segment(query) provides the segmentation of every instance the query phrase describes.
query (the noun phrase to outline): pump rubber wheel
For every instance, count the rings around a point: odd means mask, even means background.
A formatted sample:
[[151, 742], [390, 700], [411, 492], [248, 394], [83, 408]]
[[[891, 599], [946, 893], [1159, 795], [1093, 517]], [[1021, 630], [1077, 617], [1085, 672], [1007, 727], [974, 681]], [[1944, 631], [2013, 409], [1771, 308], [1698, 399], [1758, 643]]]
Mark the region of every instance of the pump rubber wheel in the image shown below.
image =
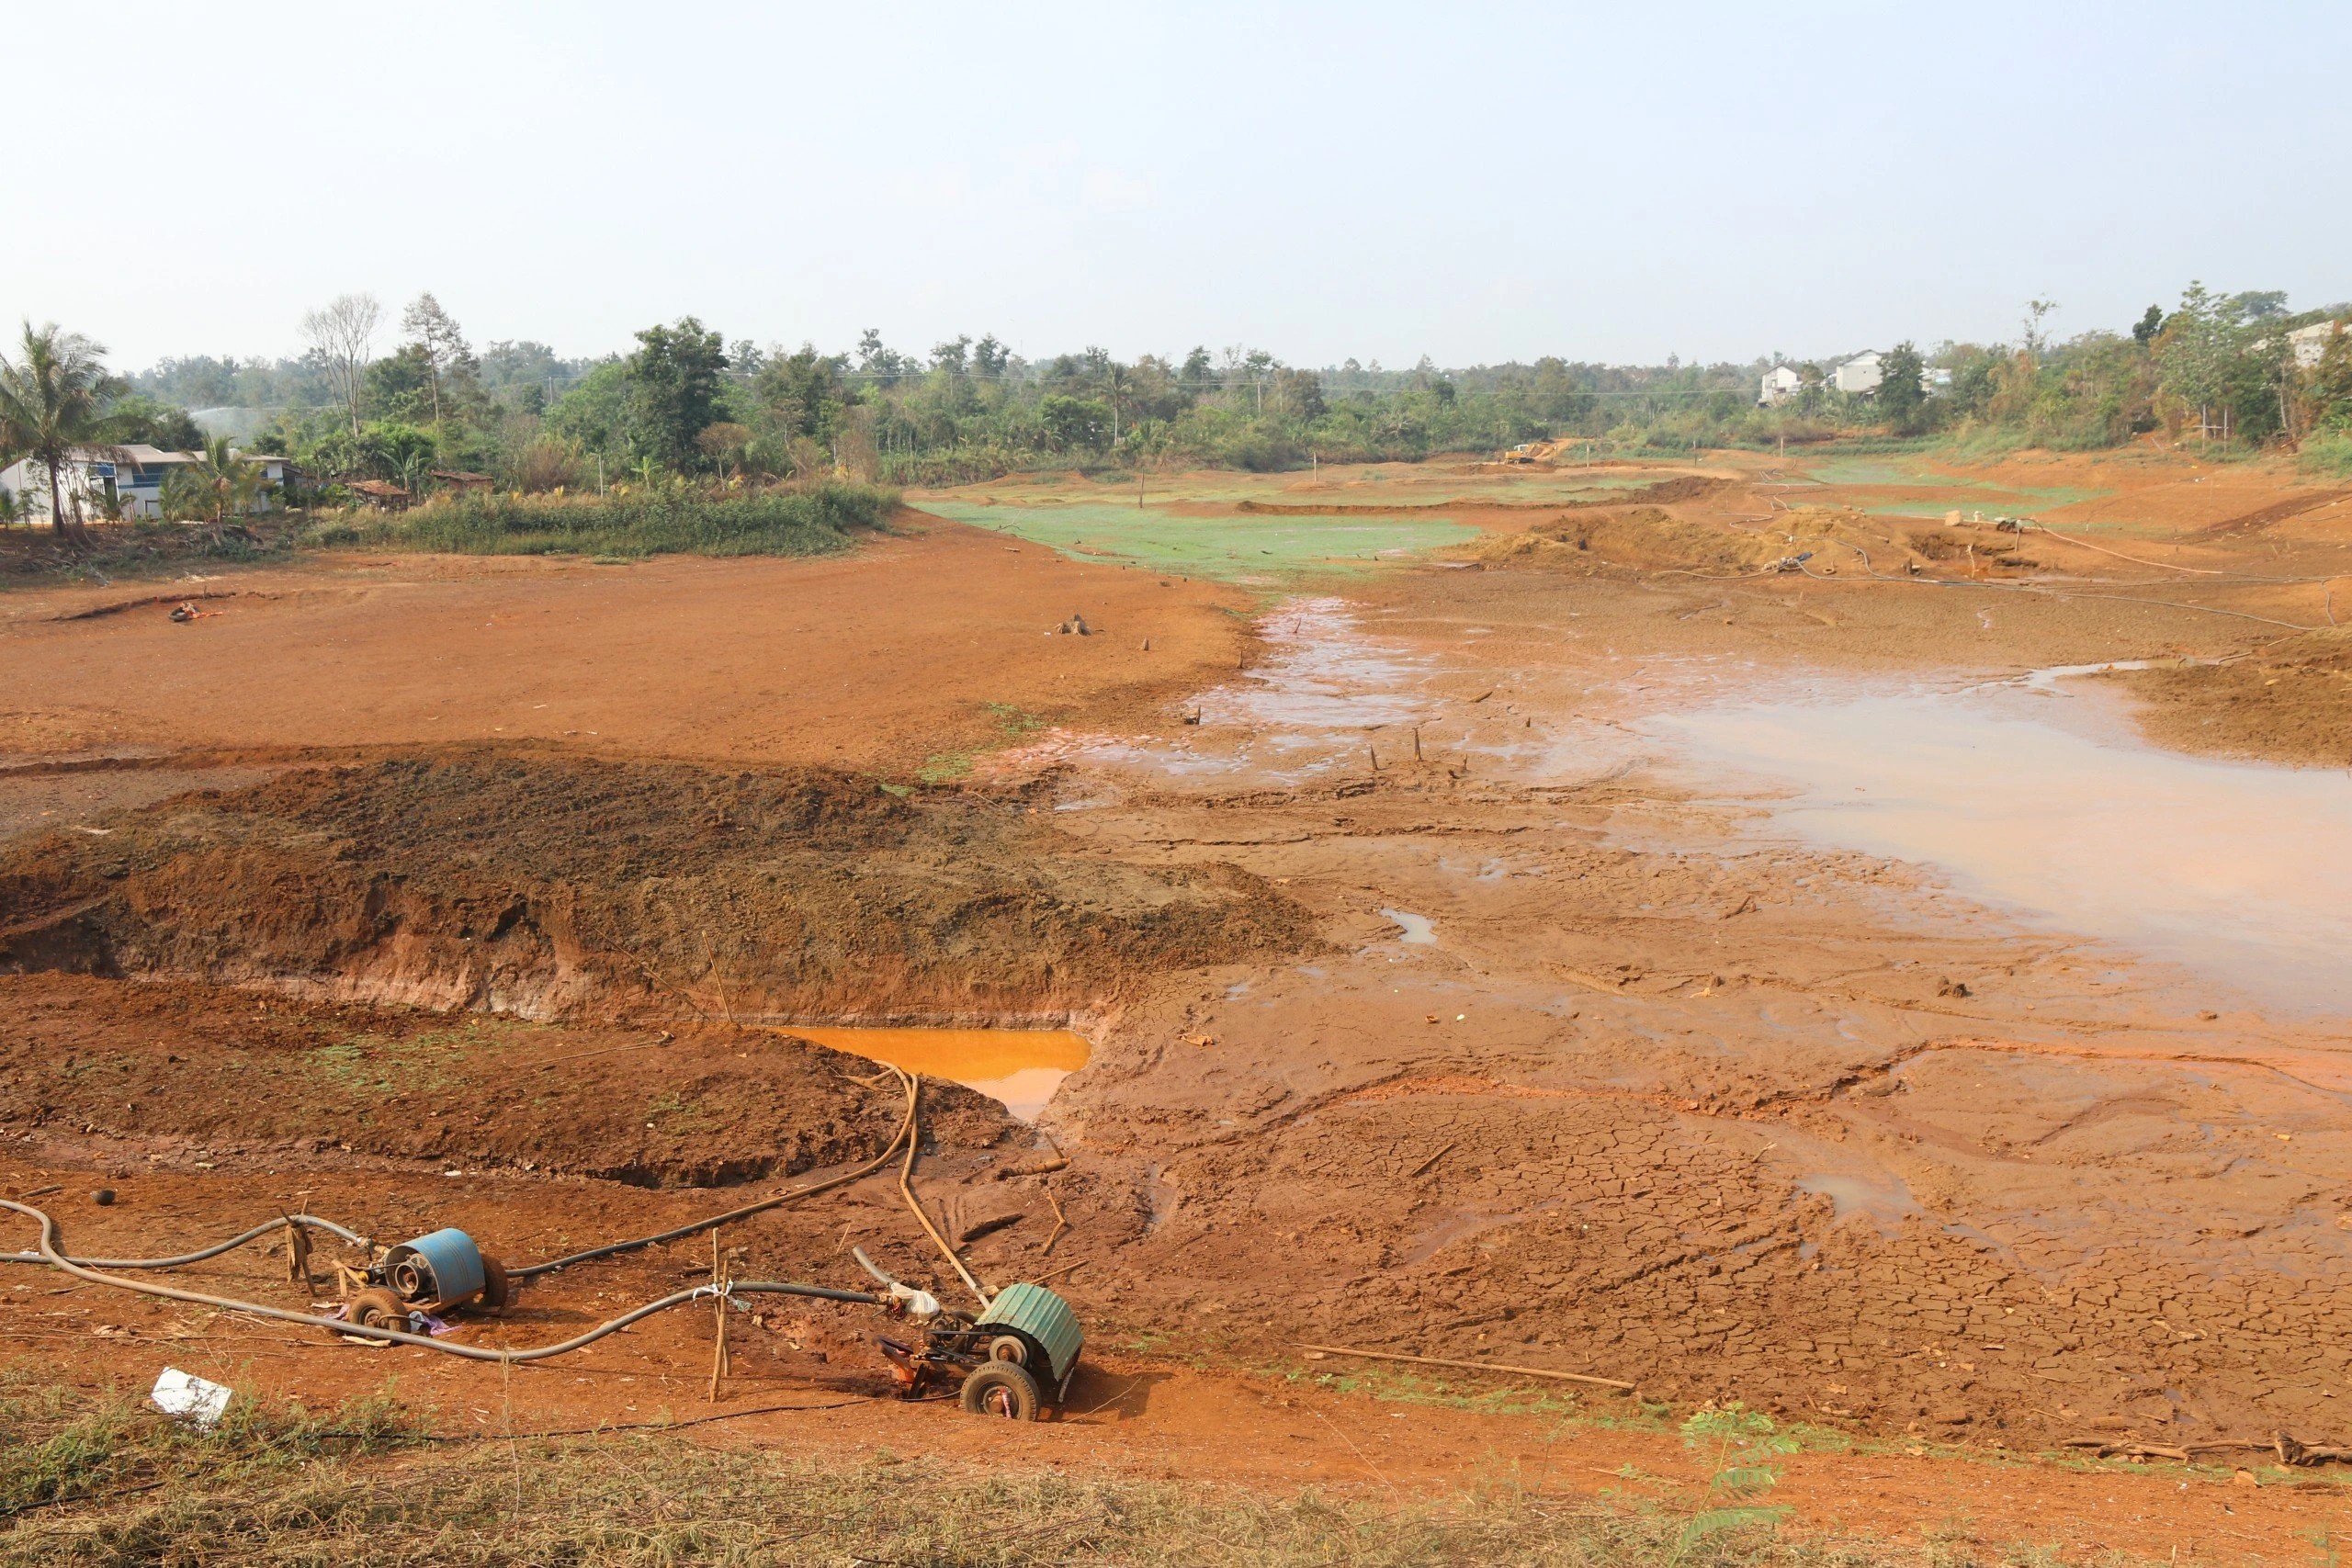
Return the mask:
[[409, 1308], [392, 1290], [379, 1287], [363, 1291], [351, 1299], [346, 1313], [346, 1321], [355, 1325], [404, 1330], [408, 1327]]
[[484, 1283], [476, 1302], [481, 1310], [494, 1314], [503, 1313], [513, 1298], [513, 1283], [506, 1270], [498, 1259], [485, 1254], [481, 1258]]
[[1023, 1367], [1010, 1361], [990, 1360], [978, 1368], [963, 1382], [960, 1403], [967, 1412], [1020, 1421], [1035, 1421], [1042, 1400], [1037, 1382]]

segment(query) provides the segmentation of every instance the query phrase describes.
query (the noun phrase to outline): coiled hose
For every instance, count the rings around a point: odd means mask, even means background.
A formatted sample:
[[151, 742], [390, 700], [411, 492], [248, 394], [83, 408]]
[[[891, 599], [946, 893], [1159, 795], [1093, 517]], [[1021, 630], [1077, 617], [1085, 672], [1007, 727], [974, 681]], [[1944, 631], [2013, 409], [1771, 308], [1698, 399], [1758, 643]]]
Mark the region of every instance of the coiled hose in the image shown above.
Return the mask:
[[[0, 1254], [0, 1262], [42, 1263], [89, 1281], [133, 1292], [208, 1306], [389, 1343], [407, 1344], [473, 1360], [505, 1364], [526, 1363], [571, 1353], [668, 1308], [718, 1296], [776, 1294], [877, 1306], [891, 1304], [893, 1297], [783, 1281], [737, 1281], [700, 1285], [647, 1303], [563, 1341], [522, 1350], [454, 1344], [403, 1330], [324, 1319], [312, 1314], [121, 1277], [104, 1269], [168, 1269], [207, 1260], [288, 1224], [321, 1229], [356, 1245], [368, 1245], [367, 1238], [334, 1222], [305, 1214], [282, 1216], [208, 1248], [167, 1258], [120, 1259], [76, 1258], [58, 1249], [56, 1222], [47, 1212], [17, 1201], [0, 1198], [0, 1208], [35, 1219], [41, 1227], [38, 1251]], [[922, 1210], [910, 1185], [919, 1143], [920, 1077], [891, 1066], [907, 1091], [907, 1109], [895, 1134], [880, 1154], [851, 1171], [681, 1226], [510, 1270], [510, 1278], [530, 1277], [705, 1231], [861, 1179], [882, 1167], [905, 1145], [899, 1186], [911, 1211], [985, 1308], [989, 1296]]]

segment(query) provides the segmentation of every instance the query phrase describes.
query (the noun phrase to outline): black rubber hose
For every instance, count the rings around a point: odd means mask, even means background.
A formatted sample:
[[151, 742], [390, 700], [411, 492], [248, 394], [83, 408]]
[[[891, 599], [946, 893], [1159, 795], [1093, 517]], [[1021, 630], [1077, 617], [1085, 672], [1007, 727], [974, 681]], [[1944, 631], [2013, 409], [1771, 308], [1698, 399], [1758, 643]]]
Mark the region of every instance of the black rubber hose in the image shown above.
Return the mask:
[[908, 1108], [896, 1134], [876, 1156], [851, 1171], [715, 1215], [649, 1235], [609, 1244], [543, 1262], [508, 1269], [509, 1279], [526, 1279], [699, 1233], [860, 1179], [881, 1168], [904, 1142], [911, 1145], [917, 1111], [917, 1079], [899, 1074], [908, 1088]]
[[[706, 1231], [857, 1180], [881, 1168], [910, 1137], [916, 1114], [916, 1081], [901, 1072], [899, 1076], [909, 1088], [909, 1106], [896, 1134], [877, 1156], [849, 1172], [651, 1235], [612, 1243], [539, 1263], [508, 1268], [508, 1278], [515, 1280], [532, 1278], [581, 1263], [629, 1252]], [[217, 1257], [292, 1222], [328, 1232], [354, 1245], [368, 1245], [368, 1238], [334, 1222], [303, 1213], [268, 1221], [206, 1249], [174, 1256], [144, 1258], [67, 1258], [71, 1262], [91, 1268], [163, 1269], [184, 1267]], [[40, 1252], [0, 1252], [0, 1263], [50, 1264], [54, 1260]]]

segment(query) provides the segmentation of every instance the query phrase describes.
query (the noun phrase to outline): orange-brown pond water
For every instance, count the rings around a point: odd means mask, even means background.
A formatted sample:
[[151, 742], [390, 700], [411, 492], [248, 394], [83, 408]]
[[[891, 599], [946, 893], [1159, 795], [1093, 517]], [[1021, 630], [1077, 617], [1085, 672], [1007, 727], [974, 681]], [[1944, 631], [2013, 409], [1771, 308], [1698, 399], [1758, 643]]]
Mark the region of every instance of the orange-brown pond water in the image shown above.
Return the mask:
[[1066, 1077], [1086, 1065], [1091, 1050], [1085, 1038], [1069, 1031], [989, 1029], [795, 1026], [784, 1032], [911, 1072], [957, 1082], [1002, 1102], [1018, 1119], [1035, 1121]]

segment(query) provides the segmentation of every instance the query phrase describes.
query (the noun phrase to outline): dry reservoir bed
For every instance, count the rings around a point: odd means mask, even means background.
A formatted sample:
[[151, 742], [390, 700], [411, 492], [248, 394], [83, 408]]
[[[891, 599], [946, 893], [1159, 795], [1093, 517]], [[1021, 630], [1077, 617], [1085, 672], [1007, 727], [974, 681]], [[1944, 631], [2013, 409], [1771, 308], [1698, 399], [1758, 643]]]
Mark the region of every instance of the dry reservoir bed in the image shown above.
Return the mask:
[[[1182, 1416], [1171, 1353], [1223, 1367], [1331, 1372], [1302, 1342], [1544, 1367], [1626, 1381], [1676, 1413], [1727, 1398], [1851, 1432], [2019, 1450], [2085, 1437], [2162, 1446], [2347, 1436], [2344, 1010], [2227, 976], [1938, 865], [1935, 850], [1792, 830], [1807, 798], [1695, 753], [1667, 720], [1808, 668], [1895, 670], [1909, 636], [1972, 680], [1973, 608], [1921, 629], [1808, 582], [1747, 591], [1427, 570], [1279, 601], [1254, 626], [1200, 632], [1191, 694], [1165, 706], [1094, 698], [1008, 734], [969, 784], [922, 784], [920, 728], [892, 741], [897, 772], [806, 766], [865, 720], [842, 715], [716, 761], [616, 758], [578, 742], [428, 744], [388, 733], [334, 759], [265, 754], [220, 716], [187, 721], [209, 747], [11, 780], [25, 808], [0, 852], [4, 1144], [14, 1191], [59, 1183], [74, 1235], [205, 1240], [299, 1202], [387, 1234], [453, 1222], [526, 1258], [693, 1216], [871, 1155], [890, 1122], [867, 1065], [791, 1035], [890, 1059], [895, 1046], [848, 1026], [1075, 1029], [1086, 1050], [934, 1065], [1035, 1116], [943, 1086], [922, 1190], [984, 1279], [1059, 1276], [1105, 1356], [1101, 1411], [1138, 1421], [1136, 1456], [1199, 1444], [1196, 1472], [1366, 1481], [1347, 1448], [1324, 1445], [1306, 1470], [1230, 1456], [1230, 1433], [1279, 1417], [1252, 1401]], [[729, 1233], [769, 1271], [843, 1284], [850, 1239], [945, 1294], [954, 1283], [885, 1185], [865, 1183], [820, 1212], [777, 1211]], [[605, 1420], [698, 1384], [708, 1346], [678, 1325], [648, 1331], [621, 1371], [533, 1380], [540, 1413]], [[534, 1341], [710, 1268], [699, 1243], [549, 1283], [494, 1333]], [[883, 1391], [862, 1325], [823, 1309], [762, 1327], [758, 1375], [853, 1396]], [[2086, 623], [2020, 604], [2008, 647], [2027, 664], [2144, 655], [2143, 610]], [[137, 1373], [175, 1342], [163, 1321], [96, 1338], [73, 1320], [42, 1342], [84, 1370]], [[356, 1392], [377, 1375], [365, 1352], [267, 1348], [276, 1386]], [[1437, 1481], [1507, 1438], [1468, 1416], [1401, 1469]], [[2326, 913], [2329, 867], [2314, 857], [2287, 905]], [[1220, 679], [1203, 653], [1250, 637], [1260, 662]], [[232, 1270], [243, 1290], [288, 1292], [258, 1258]], [[1579, 1413], [1626, 1416], [1632, 1402], [1593, 1391]], [[255, 1366], [227, 1335], [208, 1367]]]

